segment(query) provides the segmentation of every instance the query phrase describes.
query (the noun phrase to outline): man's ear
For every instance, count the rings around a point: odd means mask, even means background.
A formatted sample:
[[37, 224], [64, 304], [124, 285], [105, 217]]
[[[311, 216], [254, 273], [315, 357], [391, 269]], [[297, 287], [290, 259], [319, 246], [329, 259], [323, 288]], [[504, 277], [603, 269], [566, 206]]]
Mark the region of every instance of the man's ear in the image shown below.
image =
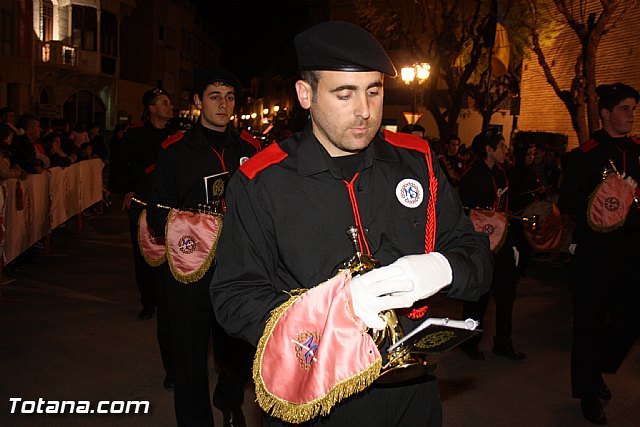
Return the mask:
[[606, 108], [602, 108], [601, 110], [600, 108], [600, 115], [603, 121], [605, 120], [609, 120], [611, 112]]
[[202, 104], [201, 100], [199, 96], [199, 94], [194, 94], [193, 97], [194, 104], [198, 109], [202, 109]]
[[298, 80], [295, 84], [295, 87], [300, 105], [305, 109], [309, 109], [311, 105], [311, 100], [313, 95], [311, 87], [307, 82], [302, 80]]

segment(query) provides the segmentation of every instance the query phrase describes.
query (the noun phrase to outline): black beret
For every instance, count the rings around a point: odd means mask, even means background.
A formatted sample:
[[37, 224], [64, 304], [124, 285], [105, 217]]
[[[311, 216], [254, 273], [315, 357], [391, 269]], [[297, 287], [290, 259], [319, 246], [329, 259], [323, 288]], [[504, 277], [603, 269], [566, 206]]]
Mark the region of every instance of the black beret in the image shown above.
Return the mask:
[[194, 92], [198, 94], [202, 93], [208, 85], [215, 83], [221, 83], [233, 87], [237, 98], [241, 95], [242, 88], [239, 79], [229, 70], [220, 66], [216, 66], [194, 71]]
[[630, 86], [619, 82], [612, 84], [603, 84], [596, 87], [596, 92], [599, 97], [598, 104], [598, 109], [605, 108], [612, 111], [614, 107], [627, 98], [633, 98], [637, 103], [640, 99], [638, 91]]
[[145, 92], [142, 98], [142, 102], [144, 106], [149, 106], [154, 104], [157, 97], [162, 95], [166, 95], [167, 97], [171, 98], [170, 94], [165, 90], [161, 88], [156, 87]]
[[334, 21], [329, 21], [314, 26], [297, 35], [294, 40], [297, 52], [299, 69], [305, 71], [320, 70], [343, 71], [379, 71], [393, 77], [397, 75], [396, 69], [382, 46], [372, 35], [362, 28], [348, 22]]

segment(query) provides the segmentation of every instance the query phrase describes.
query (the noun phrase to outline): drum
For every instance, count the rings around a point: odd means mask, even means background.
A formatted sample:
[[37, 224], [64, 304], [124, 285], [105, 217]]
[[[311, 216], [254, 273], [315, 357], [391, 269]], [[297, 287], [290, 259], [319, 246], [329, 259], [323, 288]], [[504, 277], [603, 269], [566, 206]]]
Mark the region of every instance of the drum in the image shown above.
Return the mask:
[[153, 267], [157, 267], [166, 261], [165, 241], [164, 236], [156, 236], [148, 225], [146, 217], [146, 209], [143, 209], [139, 215], [138, 224], [138, 242], [142, 256], [149, 265]]
[[489, 237], [490, 248], [493, 252], [497, 252], [503, 245], [507, 235], [508, 223], [507, 216], [505, 213], [489, 209], [470, 209], [470, 213], [469, 215], [476, 231], [486, 233]]
[[534, 226], [533, 224], [525, 224], [524, 229], [524, 234], [526, 239], [533, 249], [542, 252], [548, 252], [557, 248], [562, 241], [564, 229], [563, 219], [558, 207], [554, 202], [546, 200], [534, 201], [523, 209], [523, 217], [533, 218], [537, 216], [537, 221]]
[[222, 214], [196, 212], [171, 209], [167, 217], [166, 238], [167, 258], [171, 272], [176, 280], [185, 284], [196, 282], [204, 276], [210, 267], [215, 255], [217, 245], [222, 227]]
[[609, 232], [615, 230], [623, 225], [634, 201], [634, 192], [632, 187], [623, 180], [621, 176], [616, 173], [609, 173], [601, 183], [596, 188], [590, 197], [587, 213], [587, 218], [589, 225], [594, 231], [603, 232]]

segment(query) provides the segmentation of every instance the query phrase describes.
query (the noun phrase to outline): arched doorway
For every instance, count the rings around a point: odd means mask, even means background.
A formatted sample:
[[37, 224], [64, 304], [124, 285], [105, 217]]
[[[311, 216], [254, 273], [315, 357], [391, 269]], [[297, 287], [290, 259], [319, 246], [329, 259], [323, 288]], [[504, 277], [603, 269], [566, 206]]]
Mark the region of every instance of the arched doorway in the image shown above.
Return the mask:
[[81, 122], [87, 125], [94, 122], [99, 124], [102, 130], [104, 129], [105, 121], [105, 107], [100, 98], [88, 91], [82, 90], [70, 96], [64, 104], [63, 109], [63, 117], [68, 120], [73, 124]]

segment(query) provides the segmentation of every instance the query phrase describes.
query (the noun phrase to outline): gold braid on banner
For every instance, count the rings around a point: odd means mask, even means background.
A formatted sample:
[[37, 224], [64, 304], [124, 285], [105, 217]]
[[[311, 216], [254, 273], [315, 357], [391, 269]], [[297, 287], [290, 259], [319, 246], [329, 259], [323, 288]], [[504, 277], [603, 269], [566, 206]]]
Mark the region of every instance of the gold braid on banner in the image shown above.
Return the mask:
[[[218, 233], [212, 246], [205, 260], [197, 270], [188, 274], [182, 274], [175, 265], [169, 249], [167, 249], [167, 260], [173, 276], [176, 280], [184, 284], [188, 284], [196, 282], [204, 276], [210, 267], [215, 256], [223, 222], [220, 214], [212, 214], [216, 216], [220, 216]], [[168, 215], [165, 230], [166, 241], [167, 247], [170, 243], [169, 234], [169, 229], [170, 219], [175, 215], [176, 209], [171, 209]]]
[[[166, 248], [161, 257], [154, 259], [149, 256], [146, 251], [141, 249], [140, 252], [146, 262], [152, 267], [157, 267], [163, 264], [167, 259], [166, 252]], [[146, 218], [146, 209], [143, 209], [140, 214], [138, 218], [138, 232], [137, 234], [139, 247], [142, 248], [143, 246], [142, 242], [141, 223], [144, 214]], [[139, 203], [143, 203], [136, 199], [132, 199]], [[142, 206], [146, 206], [146, 202], [145, 204]]]
[[[328, 415], [333, 407], [342, 400], [364, 390], [379, 377], [382, 366], [382, 359], [378, 358], [365, 370], [356, 375], [336, 384], [329, 392], [320, 398], [302, 403], [293, 403], [279, 398], [268, 391], [261, 374], [262, 359], [268, 342], [278, 321], [283, 315], [308, 289], [297, 289], [290, 292], [291, 298], [276, 308], [272, 310], [264, 331], [259, 341], [253, 364], [253, 378], [255, 385], [256, 400], [261, 408], [269, 414], [286, 422], [299, 424], [310, 420], [316, 417]], [[341, 270], [338, 274], [342, 274]]]

